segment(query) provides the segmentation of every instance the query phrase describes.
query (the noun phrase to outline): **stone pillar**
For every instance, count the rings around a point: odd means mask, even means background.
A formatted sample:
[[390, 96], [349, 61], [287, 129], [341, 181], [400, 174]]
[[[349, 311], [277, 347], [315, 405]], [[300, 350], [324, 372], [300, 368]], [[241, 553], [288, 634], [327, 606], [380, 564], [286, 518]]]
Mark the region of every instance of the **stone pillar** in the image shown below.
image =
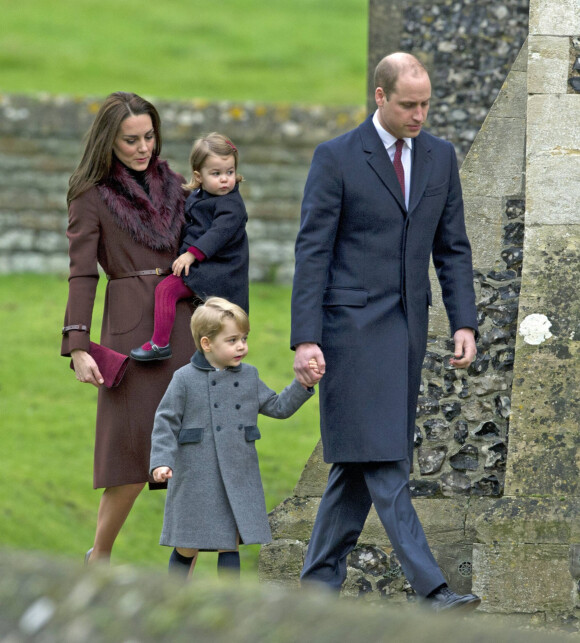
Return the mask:
[[474, 590], [484, 598], [483, 609], [490, 612], [535, 613], [548, 620], [559, 614], [577, 621], [580, 616], [580, 463], [579, 446], [580, 306], [578, 283], [580, 248], [580, 96], [568, 84], [569, 73], [580, 53], [580, 0], [531, 0], [527, 95], [526, 175], [526, 221], [523, 266], [514, 368], [509, 443], [504, 496], [475, 518], [476, 543], [473, 551]]

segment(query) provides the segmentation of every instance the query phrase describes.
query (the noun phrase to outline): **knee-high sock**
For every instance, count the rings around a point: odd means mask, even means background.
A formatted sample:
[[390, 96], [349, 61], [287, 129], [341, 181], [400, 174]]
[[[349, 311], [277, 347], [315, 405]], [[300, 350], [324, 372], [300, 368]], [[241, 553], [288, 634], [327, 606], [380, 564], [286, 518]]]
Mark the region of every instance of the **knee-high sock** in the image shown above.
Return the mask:
[[188, 575], [194, 557], [187, 557], [183, 556], [174, 548], [170, 556], [168, 568], [169, 572], [173, 573], [177, 573], [185, 577]]
[[240, 573], [240, 559], [238, 551], [227, 551], [218, 553], [218, 574], [220, 577], [226, 575], [234, 575], [239, 577]]

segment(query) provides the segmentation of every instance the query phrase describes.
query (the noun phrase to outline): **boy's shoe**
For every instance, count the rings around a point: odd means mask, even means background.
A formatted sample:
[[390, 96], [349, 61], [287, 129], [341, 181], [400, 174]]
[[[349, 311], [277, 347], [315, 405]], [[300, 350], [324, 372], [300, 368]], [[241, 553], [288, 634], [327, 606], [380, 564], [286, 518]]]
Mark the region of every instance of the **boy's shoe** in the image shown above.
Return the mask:
[[172, 357], [172, 353], [170, 343], [163, 347], [160, 347], [155, 344], [151, 343], [151, 350], [147, 350], [141, 347], [130, 350], [130, 357], [137, 361], [148, 362], [146, 361], [164, 360]]

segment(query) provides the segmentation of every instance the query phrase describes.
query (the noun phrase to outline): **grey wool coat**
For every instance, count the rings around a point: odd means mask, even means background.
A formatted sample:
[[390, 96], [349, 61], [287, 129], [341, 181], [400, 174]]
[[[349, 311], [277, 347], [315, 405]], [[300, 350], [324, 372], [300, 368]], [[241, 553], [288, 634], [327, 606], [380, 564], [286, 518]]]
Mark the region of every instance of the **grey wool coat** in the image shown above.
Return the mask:
[[270, 542], [271, 538], [255, 442], [261, 437], [257, 425], [258, 413], [280, 419], [289, 417], [314, 393], [313, 389], [306, 390], [295, 380], [278, 395], [262, 382], [255, 367], [245, 364], [219, 371], [213, 368], [200, 352], [193, 355], [191, 363], [176, 371], [156, 413], [152, 438], [150, 472], [161, 466], [169, 466], [174, 473], [168, 485], [163, 528], [160, 540], [161, 545], [207, 550], [236, 549], [238, 531], [243, 544], [262, 544]]

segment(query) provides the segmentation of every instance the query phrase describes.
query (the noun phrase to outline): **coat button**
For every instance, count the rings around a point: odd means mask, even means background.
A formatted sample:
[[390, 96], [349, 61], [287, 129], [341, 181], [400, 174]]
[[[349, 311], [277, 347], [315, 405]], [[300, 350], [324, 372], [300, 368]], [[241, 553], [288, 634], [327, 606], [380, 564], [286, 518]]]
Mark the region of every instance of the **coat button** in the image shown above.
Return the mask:
[[218, 425], [216, 428], [216, 431], [221, 431], [221, 426]]
[[234, 387], [238, 387], [239, 386], [239, 382], [235, 381], [237, 382], [234, 382]]
[[235, 407], [236, 409], [240, 409], [241, 407], [241, 405], [240, 404], [236, 404]]
[[218, 403], [214, 403], [214, 408], [218, 408]]
[[216, 385], [216, 381], [214, 380], [213, 379], [211, 383], [213, 385], [211, 386], [215, 386]]
[[241, 424], [239, 424], [238, 427], [239, 430], [242, 430], [243, 429], [243, 425]]

